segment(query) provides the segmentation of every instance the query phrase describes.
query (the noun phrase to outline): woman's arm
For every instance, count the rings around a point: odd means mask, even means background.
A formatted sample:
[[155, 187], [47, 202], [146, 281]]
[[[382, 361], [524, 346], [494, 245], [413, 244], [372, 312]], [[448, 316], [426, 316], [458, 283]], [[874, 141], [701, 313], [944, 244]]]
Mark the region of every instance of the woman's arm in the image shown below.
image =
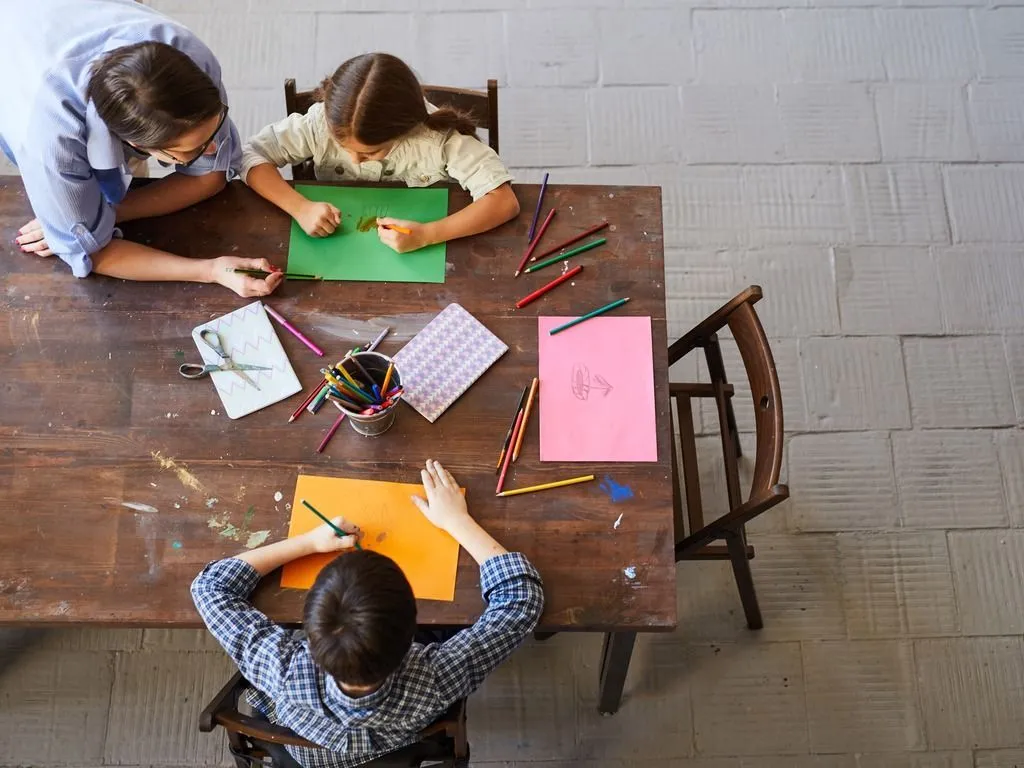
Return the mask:
[[104, 248], [92, 255], [93, 269], [97, 273], [121, 279], [140, 281], [182, 281], [220, 284], [245, 297], [268, 295], [276, 289], [283, 279], [283, 274], [275, 272], [263, 280], [233, 272], [235, 268], [259, 269], [273, 273], [273, 266], [265, 259], [227, 256], [208, 259], [189, 258], [172, 254], [137, 243], [115, 238]]
[[175, 173], [157, 181], [128, 191], [122, 202], [116, 206], [116, 218], [119, 223], [143, 218], [158, 216], [182, 210], [220, 192], [226, 185], [225, 173], [213, 172], [205, 175], [187, 175], [180, 173]]
[[[400, 253], [412, 251], [426, 246], [488, 231], [510, 220], [519, 214], [520, 208], [517, 198], [509, 183], [504, 183], [463, 209], [435, 222], [422, 223], [390, 218], [378, 218], [378, 234], [382, 242]], [[382, 225], [395, 225], [410, 230], [409, 235], [394, 229], [387, 229]]]

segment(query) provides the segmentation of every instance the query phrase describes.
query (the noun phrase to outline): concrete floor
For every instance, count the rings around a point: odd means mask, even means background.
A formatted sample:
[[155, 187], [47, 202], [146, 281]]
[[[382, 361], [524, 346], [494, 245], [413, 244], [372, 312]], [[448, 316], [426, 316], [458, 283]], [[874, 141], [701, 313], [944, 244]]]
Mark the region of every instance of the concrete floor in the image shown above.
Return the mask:
[[[678, 568], [680, 627], [674, 634], [640, 639], [620, 714], [601, 720], [594, 707], [599, 637], [561, 635], [544, 644], [530, 643], [471, 699], [471, 740], [477, 765], [708, 768], [1007, 768], [1024, 765], [1024, 396], [1024, 12], [1006, 0], [693, 0], [693, 7], [668, 0], [488, 0], [465, 13], [459, 0], [397, 0], [339, 3], [316, 0], [229, 0], [213, 10], [196, 0], [155, 2], [202, 34], [220, 56], [243, 134], [283, 113], [279, 83], [288, 74], [309, 85], [354, 52], [381, 47], [406, 57], [427, 81], [474, 86], [494, 75], [501, 81], [503, 155], [524, 182], [550, 168], [553, 182], [652, 183], [664, 188], [671, 335], [676, 336], [751, 281], [766, 288], [761, 310], [782, 376], [792, 500], [757, 523], [754, 569], [767, 627], [756, 635], [745, 629], [727, 565], [686, 563]], [[196, 733], [196, 712], [231, 671], [223, 655], [199, 632], [83, 630], [32, 636], [26, 652], [0, 675], [0, 765], [215, 765], [224, 763], [223, 740]], [[703, 459], [713, 461], [714, 438], [707, 437]], [[709, 471], [705, 491], [722, 485]], [[676, 376], [700, 373], [685, 363]], [[711, 413], [698, 426], [713, 430]]]

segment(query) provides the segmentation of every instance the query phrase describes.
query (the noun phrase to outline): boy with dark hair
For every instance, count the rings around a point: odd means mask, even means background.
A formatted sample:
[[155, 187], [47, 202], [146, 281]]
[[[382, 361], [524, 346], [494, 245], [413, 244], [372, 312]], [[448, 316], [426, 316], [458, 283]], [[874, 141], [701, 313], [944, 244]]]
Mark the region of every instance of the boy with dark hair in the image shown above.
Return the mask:
[[[421, 473], [426, 499], [414, 495], [413, 501], [430, 522], [448, 532], [481, 565], [481, 589], [488, 606], [475, 624], [441, 643], [415, 643], [416, 607], [410, 585], [396, 563], [381, 554], [353, 549], [360, 533], [339, 517], [332, 522], [352, 534], [339, 538], [327, 524], [296, 538], [284, 540], [208, 565], [192, 583], [192, 596], [205, 624], [256, 689], [252, 703], [270, 719], [324, 748], [317, 750], [289, 747], [290, 754], [304, 767], [344, 768], [355, 766], [416, 741], [418, 733], [457, 700], [468, 695], [534, 630], [544, 605], [540, 576], [523, 554], [507, 552], [469, 516], [466, 501], [453, 477], [437, 462], [428, 460]], [[312, 553], [348, 550], [322, 570], [307, 597], [304, 614], [304, 634], [278, 627], [249, 603], [249, 597], [261, 577], [290, 561]]]

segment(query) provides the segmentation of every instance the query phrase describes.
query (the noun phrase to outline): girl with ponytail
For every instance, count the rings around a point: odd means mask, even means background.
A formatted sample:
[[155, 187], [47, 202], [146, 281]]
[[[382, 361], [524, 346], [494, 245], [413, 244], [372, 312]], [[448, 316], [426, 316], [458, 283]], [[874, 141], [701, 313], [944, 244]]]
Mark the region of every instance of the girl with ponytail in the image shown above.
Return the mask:
[[[294, 114], [261, 130], [243, 148], [242, 174], [248, 186], [292, 216], [309, 235], [321, 237], [332, 234], [340, 224], [341, 211], [328, 203], [310, 201], [284, 181], [277, 169], [312, 159], [318, 180], [405, 182], [408, 186], [426, 186], [442, 181], [456, 181], [472, 195], [472, 205], [435, 222], [415, 222], [386, 218], [378, 219], [378, 237], [399, 253], [487, 231], [517, 216], [520, 207], [510, 184], [512, 176], [494, 151], [477, 139], [472, 121], [465, 115], [449, 108], [435, 109], [425, 102], [420, 83], [407, 64], [385, 52], [360, 55], [343, 63], [317, 90], [318, 102], [304, 115]], [[384, 225], [400, 226], [406, 233]]]

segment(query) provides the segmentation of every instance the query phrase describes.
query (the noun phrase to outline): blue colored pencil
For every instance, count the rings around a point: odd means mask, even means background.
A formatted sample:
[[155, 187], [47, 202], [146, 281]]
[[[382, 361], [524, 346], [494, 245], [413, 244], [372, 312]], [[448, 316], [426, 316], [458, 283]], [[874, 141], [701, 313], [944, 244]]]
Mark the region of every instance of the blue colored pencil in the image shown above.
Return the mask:
[[627, 303], [630, 299], [627, 297], [612, 302], [606, 305], [554, 328], [549, 331], [549, 335], [553, 335], [599, 315], [603, 314]]
[[528, 236], [528, 243], [533, 241], [540, 212], [549, 177], [549, 173], [545, 172], [542, 183], [535, 211], [529, 231]]

